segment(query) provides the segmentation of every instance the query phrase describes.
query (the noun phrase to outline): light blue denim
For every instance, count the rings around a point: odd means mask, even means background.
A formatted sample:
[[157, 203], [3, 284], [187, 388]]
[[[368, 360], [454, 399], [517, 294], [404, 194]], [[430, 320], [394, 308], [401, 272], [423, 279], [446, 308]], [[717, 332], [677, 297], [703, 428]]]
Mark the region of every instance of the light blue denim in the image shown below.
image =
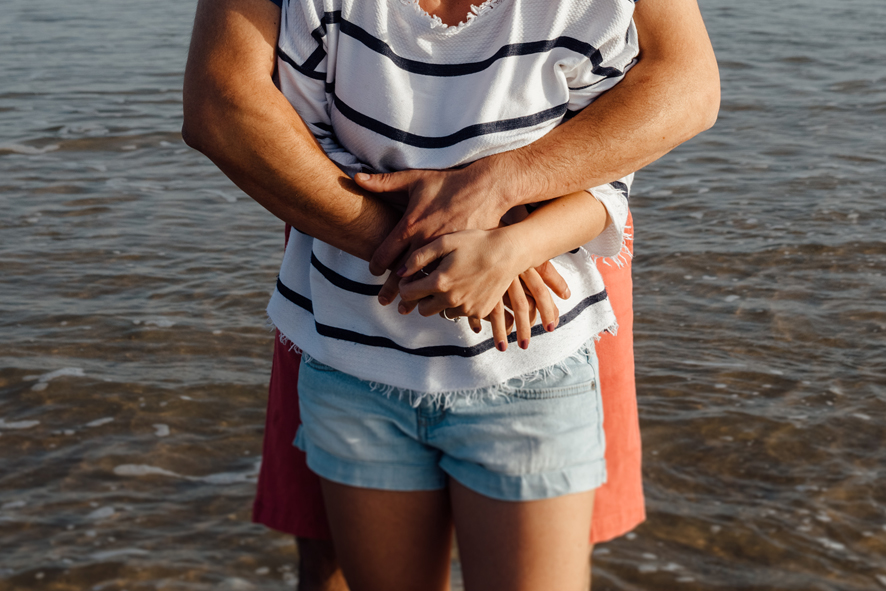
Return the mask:
[[307, 465], [322, 478], [356, 487], [402, 491], [436, 490], [447, 486], [447, 475], [468, 488], [490, 498], [511, 501], [536, 500], [595, 489], [606, 481], [604, 432], [597, 360], [592, 352], [575, 356], [539, 373], [531, 380], [514, 379], [507, 383], [508, 394], [467, 399], [458, 397], [448, 408], [425, 399], [415, 408], [406, 397], [374, 391], [371, 384], [304, 356], [300, 368], [298, 386], [302, 424], [296, 436], [295, 445], [307, 453]]

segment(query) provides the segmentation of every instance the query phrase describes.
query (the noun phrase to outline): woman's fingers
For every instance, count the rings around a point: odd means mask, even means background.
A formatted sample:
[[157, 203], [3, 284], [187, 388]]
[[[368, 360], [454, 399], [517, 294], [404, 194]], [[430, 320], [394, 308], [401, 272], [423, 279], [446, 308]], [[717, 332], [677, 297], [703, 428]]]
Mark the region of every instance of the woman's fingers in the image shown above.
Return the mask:
[[531, 294], [540, 313], [545, 330], [549, 332], [553, 331], [559, 323], [559, 311], [552, 299], [548, 288], [538, 273], [533, 269], [529, 269], [521, 275], [521, 278]]
[[568, 299], [571, 293], [566, 282], [549, 260], [535, 269], [538, 273], [544, 283], [549, 287], [551, 291], [561, 299]]
[[515, 320], [513, 314], [505, 307], [505, 322], [506, 334], [510, 334], [512, 329], [514, 325]]
[[474, 317], [468, 317], [468, 322], [470, 327], [474, 333], [479, 334], [482, 329], [481, 319]]
[[398, 306], [398, 312], [403, 315], [407, 315], [411, 313], [419, 304], [421, 300], [406, 301], [408, 300], [402, 300]]
[[[442, 313], [442, 312], [451, 307], [451, 305], [442, 297], [436, 294], [435, 296], [422, 298], [418, 303], [418, 310], [420, 315], [427, 317]], [[451, 319], [464, 314], [456, 313], [454, 309], [449, 315]]]
[[407, 258], [403, 266], [397, 270], [397, 274], [402, 277], [414, 275], [427, 266], [450, 252], [452, 248], [447, 248], [450, 242], [445, 235], [416, 250]]
[[529, 304], [526, 297], [522, 283], [518, 277], [511, 284], [508, 290], [508, 294], [516, 324], [517, 340], [518, 344], [521, 349], [527, 349], [531, 338], [531, 322], [529, 316]]
[[487, 318], [491, 322], [494, 341], [498, 350], [504, 352], [507, 348], [507, 339], [508, 331], [506, 327], [505, 312], [503, 304], [500, 301], [495, 307], [492, 312]]

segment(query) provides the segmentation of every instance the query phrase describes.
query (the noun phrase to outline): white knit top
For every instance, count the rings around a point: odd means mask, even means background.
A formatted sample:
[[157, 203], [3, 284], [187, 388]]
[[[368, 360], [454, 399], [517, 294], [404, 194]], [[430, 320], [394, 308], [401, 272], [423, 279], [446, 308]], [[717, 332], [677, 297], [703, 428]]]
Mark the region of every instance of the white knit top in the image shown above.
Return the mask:
[[[631, 0], [490, 0], [474, 10], [460, 26], [446, 26], [409, 0], [284, 0], [278, 50], [278, 86], [310, 128], [329, 157], [351, 175], [362, 170], [385, 172], [416, 168], [443, 169], [463, 165], [489, 155], [522, 147], [541, 137], [619, 81], [639, 52]], [[343, 372], [387, 386], [420, 393], [471, 393], [558, 363], [604, 329], [615, 330], [616, 322], [593, 256], [617, 257], [622, 247], [630, 178], [588, 190], [608, 208], [613, 223], [603, 234], [580, 249], [553, 260], [571, 289], [571, 298], [557, 302], [561, 315], [560, 326], [550, 334], [536, 324], [528, 351], [511, 345], [505, 353], [496, 351], [488, 323], [478, 336], [464, 322], [452, 323], [440, 318], [398, 314], [396, 305], [382, 307], [375, 298], [384, 279], [370, 274], [367, 263], [300, 232], [292, 232], [267, 314], [280, 331], [308, 355]]]

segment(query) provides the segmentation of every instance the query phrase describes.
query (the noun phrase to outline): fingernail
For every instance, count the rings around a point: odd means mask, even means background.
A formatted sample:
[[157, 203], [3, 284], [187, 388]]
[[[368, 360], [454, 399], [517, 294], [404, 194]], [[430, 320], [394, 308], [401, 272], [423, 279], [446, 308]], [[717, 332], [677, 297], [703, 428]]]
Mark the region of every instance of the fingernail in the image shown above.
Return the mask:
[[556, 322], [550, 322], [545, 327], [547, 332], [552, 332], [556, 327]]
[[481, 328], [479, 327], [472, 327], [472, 329], [475, 334], [479, 334], [481, 332]]
[[503, 352], [506, 351], [507, 345], [505, 341], [500, 341], [495, 345], [498, 350]]
[[401, 277], [406, 273], [407, 269], [408, 268], [404, 265], [399, 269], [397, 271], [397, 275]]
[[519, 345], [521, 349], [527, 349], [529, 345], [529, 340], [525, 339], [519, 342]]
[[385, 306], [391, 303], [391, 300], [386, 297], [378, 296], [378, 300], [381, 305]]
[[567, 299], [571, 297], [571, 291], [567, 288], [565, 291], [565, 299]]
[[358, 173], [354, 176], [360, 180], [369, 180], [370, 176], [369, 174], [363, 173]]
[[406, 314], [407, 310], [406, 306], [405, 305], [401, 303], [398, 307], [398, 310], [400, 314]]

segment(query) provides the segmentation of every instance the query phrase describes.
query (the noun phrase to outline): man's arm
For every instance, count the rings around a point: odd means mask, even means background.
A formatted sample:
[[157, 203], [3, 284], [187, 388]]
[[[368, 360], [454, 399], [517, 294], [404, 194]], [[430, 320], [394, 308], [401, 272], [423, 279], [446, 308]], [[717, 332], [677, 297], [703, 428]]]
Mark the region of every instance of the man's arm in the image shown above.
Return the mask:
[[360, 188], [329, 160], [295, 111], [272, 82], [281, 9], [267, 0], [199, 0], [184, 82], [184, 122], [182, 134], [186, 143], [209, 157], [231, 180], [273, 214], [300, 230], [366, 261], [399, 220], [400, 214], [370, 193]]
[[409, 191], [410, 201], [406, 214], [372, 259], [371, 269], [380, 275], [402, 251], [419, 247], [435, 237], [468, 228], [492, 228], [506, 211], [515, 205], [548, 200], [583, 189], [607, 184], [645, 166], [714, 124], [719, 107], [720, 90], [717, 63], [696, 0], [639, 0], [634, 15], [640, 43], [640, 59], [623, 80], [573, 118], [534, 143], [520, 149], [491, 156], [458, 171], [412, 171], [356, 178], [361, 186], [373, 191]]
[[719, 110], [720, 90], [718, 67], [696, 0], [639, 0], [636, 5], [634, 19], [638, 31], [640, 50], [639, 60], [620, 83], [602, 95], [573, 119], [534, 143], [521, 149], [491, 157], [485, 162], [486, 174], [511, 179], [507, 189], [517, 200], [531, 202], [549, 199], [575, 191], [612, 182], [647, 165], [714, 124]]

